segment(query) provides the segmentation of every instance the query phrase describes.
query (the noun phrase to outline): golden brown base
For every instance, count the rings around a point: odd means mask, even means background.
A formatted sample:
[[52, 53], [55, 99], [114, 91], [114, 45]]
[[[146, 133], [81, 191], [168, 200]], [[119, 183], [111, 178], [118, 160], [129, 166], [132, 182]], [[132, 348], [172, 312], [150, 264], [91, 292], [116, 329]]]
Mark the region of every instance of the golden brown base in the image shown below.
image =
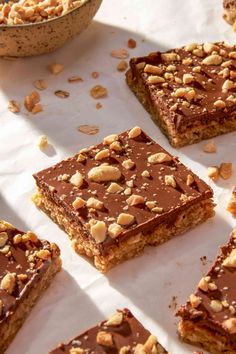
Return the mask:
[[[0, 331], [0, 353], [4, 353], [7, 348], [10, 344], [21, 327], [29, 314], [31, 310], [43, 293], [49, 286], [56, 273], [60, 271], [61, 267], [61, 258], [57, 258], [52, 260], [52, 262], [46, 272], [42, 276], [40, 280], [33, 286], [28, 295], [19, 305], [16, 310], [12, 315], [8, 317], [8, 319], [1, 324]], [[18, 352], [17, 348], [15, 351]]]
[[177, 132], [173, 123], [167, 121], [167, 117], [161, 115], [158, 108], [152, 101], [145, 87], [141, 78], [134, 78], [130, 68], [126, 74], [127, 84], [134, 93], [146, 110], [150, 113], [152, 118], [157, 124], [161, 130], [166, 136], [172, 146], [177, 148], [196, 143], [206, 139], [209, 139], [219, 135], [231, 132], [236, 130], [236, 116], [234, 115], [227, 117], [227, 121], [226, 119], [224, 123], [220, 118], [215, 119], [211, 123], [203, 124], [197, 124], [190, 127], [184, 127], [181, 132]]
[[121, 240], [118, 245], [113, 245], [108, 249], [107, 254], [103, 255], [99, 249], [95, 242], [85, 237], [82, 230], [78, 224], [70, 220], [65, 214], [62, 208], [60, 208], [40, 191], [34, 196], [33, 200], [35, 204], [50, 216], [52, 220], [61, 226], [68, 234], [72, 242], [72, 246], [77, 253], [86, 255], [87, 257], [92, 258], [97, 269], [104, 273], [114, 266], [126, 260], [142, 254], [143, 250], [146, 245], [157, 245], [165, 242], [175, 236], [183, 233], [208, 219], [214, 215], [214, 205], [211, 199], [203, 200], [189, 207], [182, 211], [170, 222], [165, 222], [158, 226], [147, 234], [139, 233], [127, 239]]
[[236, 349], [232, 348], [228, 342], [226, 337], [220, 334], [215, 331], [211, 331], [210, 329], [203, 328], [192, 321], [188, 320], [182, 320], [179, 324], [178, 329], [181, 340], [187, 343], [198, 346], [208, 351], [213, 354], [236, 354]]

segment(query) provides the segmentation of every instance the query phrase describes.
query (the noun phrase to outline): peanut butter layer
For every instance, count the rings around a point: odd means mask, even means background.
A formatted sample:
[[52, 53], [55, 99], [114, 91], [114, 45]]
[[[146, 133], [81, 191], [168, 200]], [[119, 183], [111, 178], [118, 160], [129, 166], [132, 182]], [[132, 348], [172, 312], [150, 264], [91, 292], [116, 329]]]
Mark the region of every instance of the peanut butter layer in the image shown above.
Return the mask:
[[95, 353], [125, 354], [138, 353], [146, 353], [167, 354], [167, 352], [158, 342], [155, 336], [151, 335], [132, 314], [127, 308], [123, 310], [119, 310], [108, 320], [103, 322], [91, 329], [78, 336], [67, 344], [60, 344], [57, 348], [50, 352], [50, 354], [54, 354], [67, 353], [71, 354], [78, 353], [76, 354]]
[[225, 338], [224, 346], [236, 352], [236, 228], [232, 233], [229, 243], [221, 248], [221, 251], [217, 258], [215, 263], [206, 276], [201, 279], [195, 294], [191, 295], [186, 305], [181, 307], [177, 314], [178, 316], [182, 317], [183, 321], [190, 321], [199, 328], [207, 330], [214, 335], [218, 333]]
[[[165, 132], [166, 129], [169, 135], [172, 135], [172, 140], [176, 135], [192, 129], [202, 125], [209, 125], [216, 121], [219, 125], [219, 119], [221, 125], [227, 124], [225, 132], [235, 129], [235, 108], [236, 98], [235, 94], [236, 62], [236, 47], [227, 45], [223, 43], [207, 43], [201, 44], [193, 43], [181, 48], [171, 50], [165, 53], [155, 52], [143, 57], [131, 59], [129, 74], [131, 77], [129, 84], [132, 89], [138, 84], [140, 88], [144, 92], [134, 92], [139, 96], [144, 98], [142, 102], [149, 111], [154, 111], [158, 109], [160, 118], [164, 122], [159, 124]], [[219, 128], [219, 134], [223, 132]], [[153, 107], [147, 107], [149, 105]]]
[[13, 316], [15, 311], [23, 300], [29, 296], [31, 291], [32, 287], [37, 287], [37, 283], [49, 267], [53, 259], [59, 257], [60, 252], [57, 246], [46, 241], [39, 240], [37, 236], [33, 232], [29, 231], [26, 233], [20, 231], [10, 224], [0, 219], [0, 325], [2, 326], [5, 321], [7, 321], [8, 317]]
[[96, 244], [101, 253], [105, 254], [109, 247], [141, 231], [145, 234], [163, 222], [169, 222], [171, 227], [172, 220], [180, 212], [192, 205], [202, 200], [211, 198], [213, 194], [211, 188], [183, 165], [179, 161], [177, 157], [173, 157], [144, 133], [138, 126], [119, 135], [114, 135], [104, 138], [103, 143], [81, 151], [76, 155], [34, 175], [39, 190], [63, 210], [69, 219], [83, 228], [84, 236]]

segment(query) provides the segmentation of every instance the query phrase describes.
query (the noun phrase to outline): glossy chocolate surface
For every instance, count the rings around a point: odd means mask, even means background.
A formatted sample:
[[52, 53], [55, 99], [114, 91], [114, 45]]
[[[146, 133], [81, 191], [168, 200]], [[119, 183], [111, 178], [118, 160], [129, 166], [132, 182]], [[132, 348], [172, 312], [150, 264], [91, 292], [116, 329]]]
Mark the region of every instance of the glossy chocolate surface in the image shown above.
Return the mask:
[[[151, 165], [147, 160], [150, 155], [166, 151], [153, 141], [143, 132], [137, 137], [133, 139], [128, 137], [128, 131], [119, 135], [119, 141], [122, 147], [121, 153], [110, 150], [110, 157], [106, 158], [101, 161], [95, 161], [95, 156], [98, 151], [108, 147], [101, 144], [87, 150], [86, 154], [86, 160], [82, 162], [77, 161], [78, 154], [34, 175], [38, 187], [46, 196], [63, 209], [68, 217], [83, 227], [84, 235], [92, 239], [89, 231], [88, 220], [93, 219], [104, 221], [107, 226], [115, 222], [120, 213], [129, 213], [135, 217], [135, 222], [127, 226], [123, 226], [124, 230], [116, 239], [107, 236], [106, 240], [98, 246], [103, 250], [108, 246], [116, 243], [119, 239], [131, 236], [140, 231], [147, 232], [154, 228], [159, 224], [167, 221], [171, 223], [179, 212], [203, 199], [212, 198], [212, 189], [202, 181], [175, 158], [171, 156], [171, 161]], [[121, 178], [115, 182], [123, 188], [123, 192], [111, 194], [106, 190], [112, 182], [104, 182], [100, 183], [89, 180], [88, 173], [94, 167], [105, 163], [117, 167], [121, 172]], [[131, 196], [123, 194], [131, 180], [133, 186], [130, 193], [144, 197], [145, 201], [155, 201], [157, 207], [163, 208], [162, 212], [158, 214], [149, 209], [145, 204], [133, 205], [127, 205], [127, 199]], [[82, 197], [85, 201], [92, 196], [105, 204], [101, 210], [89, 211], [86, 206], [76, 211], [72, 204], [76, 197]], [[65, 174], [71, 177], [78, 170], [84, 177], [83, 185], [79, 188], [74, 186], [69, 180], [63, 182], [60, 177]], [[165, 175], [173, 175], [176, 182], [176, 188], [165, 184]], [[122, 162], [130, 158], [135, 164], [133, 168], [127, 170], [122, 166]], [[186, 184], [188, 174], [192, 176], [194, 180], [190, 186]], [[143, 170], [147, 170], [150, 174], [150, 178], [142, 177]]]
[[[182, 48], [170, 50], [166, 53], [174, 53], [179, 56], [177, 60], [167, 60], [162, 57], [163, 53], [159, 52], [151, 53], [149, 56], [131, 59], [130, 63], [133, 79], [141, 79], [152, 101], [158, 108], [166, 124], [172, 126], [177, 131], [195, 126], [199, 124], [206, 124], [218, 119], [222, 122], [228, 119], [235, 119], [235, 113], [236, 101], [235, 99], [236, 57], [231, 53], [236, 51], [236, 46], [227, 46], [223, 43], [217, 43], [213, 45], [217, 48], [208, 54], [204, 50], [204, 45], [199, 45], [193, 50], [186, 50], [187, 46]], [[152, 65], [162, 69], [162, 73], [157, 75], [164, 79], [164, 82], [153, 84], [148, 83], [148, 79], [152, 74], [145, 72], [145, 65], [142, 69], [136, 66], [140, 63], [144, 63]], [[193, 89], [196, 96], [192, 99], [187, 99], [184, 97], [176, 97], [174, 93], [179, 88]], [[209, 65], [203, 64], [203, 60], [212, 55], [219, 55], [222, 61], [217, 65]], [[227, 92], [223, 92], [222, 87], [226, 80], [233, 81], [233, 86]], [[193, 82], [184, 83], [184, 74], [191, 74], [193, 78]], [[225, 103], [225, 108], [217, 108], [214, 103], [219, 100]], [[219, 73], [226, 68], [225, 73]], [[196, 71], [196, 67], [201, 69]], [[174, 70], [171, 66], [175, 66]], [[165, 75], [169, 75], [168, 79]]]
[[[225, 246], [221, 247], [221, 252], [218, 256], [214, 264], [206, 276], [210, 277], [207, 281], [216, 285], [216, 289], [204, 291], [198, 287], [195, 293], [195, 295], [201, 299], [200, 305], [195, 308], [192, 307], [189, 300], [186, 305], [181, 307], [177, 314], [186, 320], [190, 319], [204, 328], [219, 332], [220, 333], [227, 337], [233, 347], [236, 351], [236, 331], [232, 333], [225, 329], [224, 322], [226, 320], [236, 318], [236, 267], [227, 267], [223, 265], [224, 260], [230, 255], [232, 251], [236, 249], [236, 229], [232, 234], [229, 243]], [[220, 311], [216, 312], [211, 302], [215, 300], [223, 305]]]
[[[123, 321], [120, 325], [114, 326], [106, 326], [105, 321], [80, 335], [75, 338], [67, 344], [61, 344], [49, 354], [55, 354], [70, 353], [71, 348], [79, 348], [84, 350], [84, 352], [89, 354], [94, 353], [100, 353], [119, 354], [120, 352], [119, 350], [124, 347], [130, 347], [130, 350], [127, 350], [126, 354], [133, 353], [133, 348], [138, 344], [144, 344], [147, 340], [150, 335], [150, 332], [144, 328], [141, 324], [132, 314], [127, 308], [123, 310], [118, 312], [123, 312]], [[113, 339], [113, 345], [109, 347], [97, 344], [96, 338], [99, 331], [104, 331], [111, 334]], [[163, 354], [167, 353], [160, 344], [157, 343], [157, 354]]]

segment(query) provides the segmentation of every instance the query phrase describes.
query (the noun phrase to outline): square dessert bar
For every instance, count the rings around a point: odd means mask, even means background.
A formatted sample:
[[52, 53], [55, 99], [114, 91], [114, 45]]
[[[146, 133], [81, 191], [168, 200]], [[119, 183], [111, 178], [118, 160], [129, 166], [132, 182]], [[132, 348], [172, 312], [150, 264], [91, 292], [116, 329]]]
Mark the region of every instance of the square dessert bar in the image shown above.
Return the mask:
[[145, 354], [145, 353], [149, 354], [153, 353], [158, 354], [168, 354], [166, 350], [159, 344], [156, 337], [150, 334], [132, 314], [127, 308], [123, 310], [119, 310], [106, 321], [101, 322], [101, 323], [80, 335], [67, 344], [61, 344], [55, 349], [50, 352], [50, 354], [60, 354], [64, 353], [73, 354], [97, 353], [124, 354]]
[[17, 229], [12, 225], [6, 221], [0, 220], [0, 354], [5, 351], [22, 325], [27, 316], [38, 299], [44, 291], [50, 284], [53, 278], [61, 268], [60, 251], [58, 247], [53, 243], [43, 240], [39, 240], [37, 236], [31, 231], [25, 233]]
[[226, 21], [231, 25], [232, 25], [234, 30], [236, 30], [236, 0], [223, 0], [223, 5], [224, 11], [223, 16]]
[[164, 242], [176, 235], [184, 232], [214, 215], [213, 209], [214, 205], [211, 199], [213, 194], [209, 187], [175, 158], [169, 154], [143, 132], [138, 126], [119, 135], [114, 134], [104, 138], [103, 143], [82, 150], [76, 155], [34, 175], [39, 192], [33, 198], [35, 204], [50, 215], [53, 220], [64, 228], [73, 242], [74, 249], [78, 252], [94, 259], [95, 266], [104, 273], [113, 266], [125, 260], [141, 253], [146, 245], [156, 245]]
[[174, 147], [180, 147], [222, 134], [236, 130], [236, 97], [235, 93], [236, 63], [236, 46], [229, 46], [223, 43], [206, 43], [202, 45], [193, 43], [179, 49], [174, 49], [165, 53], [158, 52], [152, 53], [145, 57], [131, 59], [130, 68], [126, 75], [128, 85], [136, 95]]
[[232, 233], [229, 243], [221, 248], [221, 251], [217, 258], [215, 263], [207, 275], [200, 280], [196, 293], [191, 295], [186, 305], [181, 307], [177, 314], [182, 319], [179, 325], [179, 333], [182, 340], [195, 345], [199, 345], [213, 354], [231, 354], [236, 353], [236, 228]]

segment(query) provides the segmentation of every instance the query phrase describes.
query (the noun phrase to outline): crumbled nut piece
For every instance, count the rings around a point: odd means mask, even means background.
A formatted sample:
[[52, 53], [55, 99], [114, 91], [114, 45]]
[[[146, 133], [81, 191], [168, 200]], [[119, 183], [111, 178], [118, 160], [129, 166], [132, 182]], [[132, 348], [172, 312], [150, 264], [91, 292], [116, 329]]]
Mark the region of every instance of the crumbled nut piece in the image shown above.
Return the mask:
[[44, 90], [47, 89], [48, 86], [45, 80], [41, 79], [34, 81], [34, 83], [33, 83], [36, 89], [40, 90]]
[[135, 163], [130, 159], [126, 159], [128, 160], [124, 160], [122, 163], [122, 165], [125, 169], [129, 170], [132, 169], [135, 165]]
[[78, 130], [78, 131], [87, 135], [94, 135], [98, 133], [99, 131], [99, 127], [95, 125], [81, 125], [77, 128]]
[[146, 205], [149, 209], [153, 209], [156, 205], [156, 201], [148, 201], [145, 203]]
[[25, 282], [28, 278], [27, 274], [18, 274], [17, 277], [20, 281]]
[[168, 186], [173, 186], [171, 187], [176, 188], [176, 183], [175, 179], [173, 175], [165, 175], [165, 184]]
[[232, 64], [232, 60], [229, 60], [224, 62], [220, 65], [225, 68], [226, 67], [230, 67]]
[[119, 350], [119, 354], [129, 354], [130, 352], [130, 348], [131, 350], [130, 346], [124, 346]]
[[151, 211], [156, 213], [161, 214], [162, 213], [164, 209], [160, 207], [155, 207], [151, 209]]
[[212, 179], [213, 181], [217, 181], [219, 177], [219, 168], [216, 166], [211, 166], [213, 167], [208, 167], [208, 177]]
[[91, 73], [91, 77], [95, 79], [99, 77], [99, 73], [95, 71]]
[[105, 322], [105, 325], [108, 326], [118, 326], [122, 324], [123, 320], [123, 313], [119, 311], [118, 311], [110, 317], [108, 321]]
[[219, 170], [219, 173], [222, 178], [226, 180], [230, 178], [232, 175], [232, 163], [221, 163]]
[[106, 239], [106, 235], [107, 229], [105, 222], [101, 221], [97, 221], [96, 224], [91, 226], [91, 234], [97, 243], [101, 243]]
[[77, 76], [73, 76], [68, 78], [68, 82], [71, 83], [82, 82], [83, 80], [81, 77]]
[[58, 97], [64, 99], [69, 97], [70, 95], [71, 94], [67, 91], [61, 90], [57, 90], [53, 93]]
[[236, 249], [233, 249], [230, 254], [223, 262], [223, 266], [228, 267], [236, 268]]
[[16, 228], [11, 224], [3, 220], [0, 220], [0, 231], [6, 231], [8, 229], [12, 229], [12, 230]]
[[201, 67], [199, 66], [197, 66], [193, 68], [193, 72], [196, 73], [200, 73], [201, 71]]
[[212, 141], [210, 142], [209, 142], [203, 146], [203, 151], [207, 153], [215, 153], [217, 151], [215, 143]]
[[75, 347], [77, 348], [72, 347], [70, 350], [69, 354], [84, 354], [84, 350], [81, 348]]
[[61, 174], [63, 175], [59, 175], [57, 179], [59, 180], [57, 181], [68, 181], [70, 179], [70, 175], [68, 174]]
[[37, 104], [33, 107], [31, 112], [32, 114], [36, 114], [42, 112], [43, 110], [43, 108], [41, 104], [39, 103]]
[[[212, 291], [217, 290], [217, 287], [215, 283], [212, 282], [208, 284], [209, 291], [210, 290]], [[223, 306], [225, 306], [225, 303], [222, 302]]]
[[117, 223], [113, 223], [109, 225], [108, 229], [108, 233], [111, 238], [115, 238], [123, 232], [123, 228], [119, 225]]
[[49, 250], [43, 249], [41, 250], [39, 250], [36, 254], [37, 257], [41, 259], [46, 261], [47, 260], [51, 258], [51, 252]]
[[214, 51], [218, 51], [219, 49], [220, 48], [216, 45], [215, 44], [206, 42], [206, 43], [203, 44], [203, 48], [205, 52], [205, 53], [209, 54], [213, 52]]
[[198, 47], [198, 44], [196, 43], [191, 43], [187, 45], [186, 45], [184, 49], [189, 52], [191, 52]]
[[16, 283], [16, 273], [7, 273], [2, 279], [0, 285], [0, 289], [7, 291], [10, 294], [12, 294], [14, 290]]
[[1, 232], [0, 233], [0, 248], [4, 247], [6, 244], [8, 239], [8, 235], [7, 232], [3, 232], [5, 231]]
[[144, 348], [145, 353], [154, 353], [152, 352], [156, 353], [156, 349], [157, 339], [154, 335], [151, 334], [146, 341], [143, 346]]
[[24, 104], [26, 109], [30, 112], [32, 112], [34, 107], [38, 104], [40, 100], [40, 96], [38, 92], [37, 91], [33, 91], [33, 92], [25, 97]]
[[193, 294], [191, 294], [189, 299], [190, 301], [190, 303], [193, 308], [197, 308], [201, 303], [202, 300], [201, 297], [197, 296]]
[[103, 144], [106, 145], [110, 145], [114, 142], [119, 140], [119, 136], [115, 134], [112, 134], [108, 136], [103, 139]]
[[83, 198], [77, 197], [75, 197], [77, 198], [73, 201], [72, 206], [77, 210], [81, 208], [86, 204], [85, 200], [81, 199]]
[[54, 63], [50, 65], [49, 68], [50, 72], [54, 75], [56, 75], [60, 73], [64, 70], [64, 66], [62, 64], [56, 63]]
[[210, 306], [214, 312], [218, 312], [222, 311], [223, 307], [221, 301], [217, 300], [211, 300], [210, 305]]
[[176, 71], [176, 66], [174, 65], [169, 65], [166, 67], [166, 71], [172, 71], [170, 72]]
[[206, 65], [220, 65], [222, 62], [222, 57], [220, 55], [216, 54], [211, 54], [213, 55], [207, 56], [207, 57], [203, 59], [202, 63]]
[[145, 74], [146, 73], [158, 75], [162, 74], [163, 71], [161, 67], [160, 69], [160, 67], [148, 64], [147, 64], [144, 69]]
[[128, 205], [132, 206], [140, 204], [144, 204], [145, 200], [144, 201], [144, 197], [137, 195], [134, 194], [130, 196], [126, 201]]
[[223, 324], [224, 329], [230, 333], [231, 334], [235, 334], [236, 332], [236, 319], [235, 317], [231, 317], [233, 318], [230, 318], [226, 320], [224, 320], [222, 326]]
[[86, 206], [89, 208], [93, 208], [99, 210], [103, 209], [103, 202], [102, 202], [95, 198], [91, 197], [87, 200]]
[[204, 277], [199, 281], [198, 286], [198, 288], [205, 292], [207, 292], [209, 288], [208, 287], [209, 283], [208, 285], [209, 281], [207, 280], [210, 280], [206, 277]]
[[146, 178], [150, 178], [150, 175], [149, 171], [145, 170], [141, 173], [141, 176]]
[[147, 83], [153, 85], [161, 83], [164, 83], [165, 81], [165, 79], [163, 77], [155, 75], [156, 76], [152, 75], [154, 76], [149, 76], [147, 79]]
[[128, 225], [134, 222], [134, 218], [135, 219], [133, 215], [125, 213], [121, 213], [121, 215], [120, 213], [117, 219], [117, 223], [121, 225]]
[[218, 73], [218, 74], [224, 78], [227, 78], [229, 76], [230, 72], [228, 68], [225, 68]]
[[95, 86], [90, 90], [90, 94], [94, 99], [98, 99], [107, 97], [108, 93], [107, 89], [104, 87], [100, 85], [97, 85]]
[[129, 57], [129, 54], [127, 50], [125, 49], [117, 49], [119, 50], [114, 50], [111, 52], [111, 56], [118, 59], [125, 59]]
[[129, 131], [128, 136], [130, 139], [133, 139], [139, 136], [140, 136], [141, 132], [142, 132], [140, 127], [137, 126], [133, 128]]
[[190, 186], [194, 181], [194, 177], [193, 176], [189, 174], [188, 176], [187, 174], [187, 178], [186, 182], [187, 186]]
[[84, 180], [82, 174], [78, 171], [77, 170], [75, 174], [71, 176], [70, 180], [70, 184], [71, 183], [75, 186], [79, 188], [82, 186]]
[[132, 49], [136, 48], [136, 44], [137, 45], [135, 40], [131, 38], [128, 40], [127, 46], [128, 44], [128, 48]]
[[108, 193], [117, 193], [123, 191], [124, 188], [122, 187], [118, 184], [114, 182], [112, 183], [111, 183], [109, 187], [107, 189]]
[[38, 140], [38, 147], [42, 150], [43, 150], [47, 147], [48, 143], [47, 137], [44, 135], [43, 135], [39, 137]]
[[186, 84], [190, 83], [194, 81], [194, 79], [193, 75], [189, 74], [184, 74], [183, 77], [183, 83]]
[[234, 82], [231, 80], [227, 79], [222, 86], [222, 92], [226, 93], [227, 92], [233, 88], [234, 86]]
[[109, 147], [110, 149], [115, 151], [118, 152], [122, 151], [122, 148], [120, 142], [116, 141], [112, 143], [111, 143]]
[[38, 242], [38, 238], [36, 234], [34, 232], [30, 231], [29, 231], [25, 234], [28, 236], [29, 240], [30, 241], [34, 243], [37, 243]]
[[100, 151], [95, 155], [95, 160], [98, 161], [103, 160], [103, 159], [108, 157], [110, 156], [110, 152], [109, 149], [105, 149]]
[[136, 66], [137, 69], [140, 70], [144, 68], [146, 64], [145, 62], [139, 62], [141, 63], [137, 63]]
[[102, 166], [95, 167], [91, 169], [88, 173], [88, 178], [93, 181], [96, 182], [116, 181], [120, 179], [121, 175], [121, 174], [120, 170], [116, 167], [107, 165], [100, 165]]
[[186, 58], [182, 60], [183, 65], [188, 65], [186, 66], [191, 65], [192, 65], [193, 61], [191, 58]]
[[123, 60], [119, 62], [117, 66], [117, 70], [121, 72], [125, 71], [128, 67], [128, 65], [127, 61]]
[[13, 242], [14, 244], [18, 244], [18, 243], [22, 242], [22, 235], [20, 234], [16, 234], [13, 238]]
[[199, 57], [203, 57], [204, 55], [204, 53], [202, 49], [201, 48], [197, 48], [193, 50], [193, 54]]
[[102, 108], [102, 104], [99, 102], [97, 103], [96, 104], [96, 109], [101, 109]]
[[161, 152], [159, 153], [157, 153], [149, 156], [148, 158], [148, 162], [152, 164], [160, 164], [164, 162], [167, 162], [172, 161], [172, 157], [169, 155], [165, 153]]
[[229, 53], [229, 58], [236, 59], [236, 52], [234, 51]]
[[12, 112], [13, 113], [19, 113], [20, 111], [20, 105], [17, 101], [13, 100], [10, 100], [8, 104], [8, 110]]
[[102, 345], [108, 347], [112, 347], [113, 343], [113, 341], [112, 334], [104, 331], [99, 331], [97, 335], [96, 340], [99, 345]]
[[178, 54], [174, 53], [162, 53], [161, 56], [162, 60], [166, 62], [177, 61], [179, 61], [180, 60], [180, 56]]
[[124, 195], [131, 195], [132, 191], [131, 192], [131, 188], [126, 188], [124, 191]]
[[232, 195], [227, 206], [227, 210], [234, 216], [236, 216], [236, 191], [233, 191]]

